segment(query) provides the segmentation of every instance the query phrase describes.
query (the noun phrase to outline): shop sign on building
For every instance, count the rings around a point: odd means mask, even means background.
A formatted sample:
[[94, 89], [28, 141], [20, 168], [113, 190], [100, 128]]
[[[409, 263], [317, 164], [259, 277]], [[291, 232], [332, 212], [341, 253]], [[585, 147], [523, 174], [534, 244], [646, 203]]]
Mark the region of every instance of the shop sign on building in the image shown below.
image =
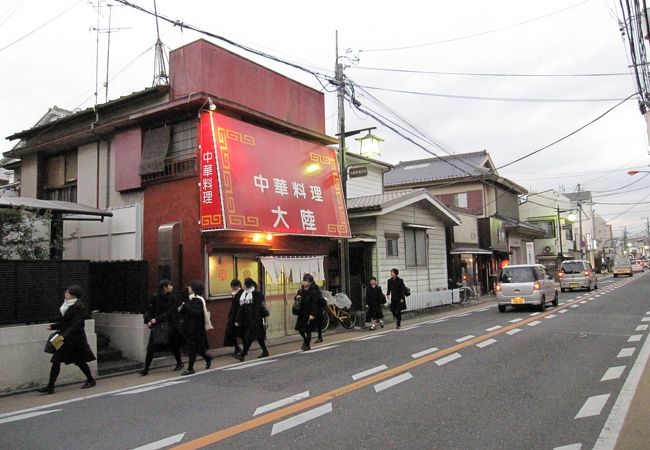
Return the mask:
[[339, 237], [350, 237], [350, 232], [335, 150], [322, 145], [302, 140], [246, 123], [218, 113], [209, 111], [202, 113], [199, 126], [200, 144], [200, 225], [202, 231], [224, 229], [257, 232]]

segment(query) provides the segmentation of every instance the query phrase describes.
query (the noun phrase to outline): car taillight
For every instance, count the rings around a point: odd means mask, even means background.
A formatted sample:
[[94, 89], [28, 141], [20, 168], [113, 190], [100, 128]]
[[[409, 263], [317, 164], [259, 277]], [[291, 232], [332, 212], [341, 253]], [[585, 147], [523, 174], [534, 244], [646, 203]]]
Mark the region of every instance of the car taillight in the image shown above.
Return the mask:
[[585, 270], [584, 273], [585, 277], [591, 276], [590, 275], [591, 273], [589, 271]]
[[559, 272], [558, 277], [559, 275], [559, 279], [560, 278], [564, 277], [564, 273], [563, 272]]
[[497, 292], [501, 292], [502, 291], [502, 287], [500, 283], [497, 283], [495, 287], [495, 291]]
[[534, 290], [541, 290], [541, 284], [537, 281], [535, 282], [534, 282], [533, 286]]

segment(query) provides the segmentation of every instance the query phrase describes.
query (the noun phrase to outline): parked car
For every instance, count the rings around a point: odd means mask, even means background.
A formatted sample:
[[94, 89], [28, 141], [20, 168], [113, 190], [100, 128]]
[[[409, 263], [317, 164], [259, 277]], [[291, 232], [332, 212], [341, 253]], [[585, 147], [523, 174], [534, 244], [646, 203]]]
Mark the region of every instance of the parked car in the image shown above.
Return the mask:
[[544, 310], [548, 302], [551, 302], [553, 306], [558, 306], [558, 292], [556, 283], [553, 279], [547, 272], [544, 266], [537, 264], [531, 265], [514, 265], [506, 267], [502, 269], [496, 286], [496, 293], [499, 312], [506, 312], [507, 306], [538, 305], [540, 310]]
[[577, 289], [585, 289], [590, 292], [592, 289], [598, 289], [598, 281], [594, 270], [589, 261], [583, 260], [566, 260], [561, 263], [560, 270], [558, 274], [561, 288], [561, 292], [565, 292], [568, 288], [570, 290]]
[[632, 266], [630, 262], [625, 260], [615, 262], [612, 272], [615, 278], [621, 275], [633, 276], [634, 272]]
[[632, 265], [633, 272], [636, 273], [643, 272], [644, 270], [644, 269], [643, 265], [635, 261]]

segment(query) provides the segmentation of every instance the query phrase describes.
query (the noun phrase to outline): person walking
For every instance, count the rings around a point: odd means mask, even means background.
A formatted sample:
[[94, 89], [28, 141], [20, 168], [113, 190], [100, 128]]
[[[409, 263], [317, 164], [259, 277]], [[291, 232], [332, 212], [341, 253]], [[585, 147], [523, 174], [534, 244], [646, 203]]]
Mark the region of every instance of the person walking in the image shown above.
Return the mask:
[[302, 351], [310, 350], [311, 336], [313, 330], [316, 325], [315, 320], [320, 309], [318, 305], [322, 294], [319, 288], [315, 283], [313, 276], [309, 274], [304, 274], [302, 280], [302, 286], [295, 298], [300, 301], [300, 308], [296, 323], [295, 328], [300, 334], [303, 339]]
[[85, 389], [95, 387], [96, 382], [87, 363], [96, 359], [88, 343], [84, 328], [86, 319], [90, 319], [90, 312], [87, 307], [81, 300], [83, 292], [81, 287], [77, 285], [71, 285], [65, 290], [63, 303], [59, 308], [61, 319], [48, 327], [49, 330], [56, 330], [63, 340], [62, 346], [54, 352], [50, 361], [52, 365], [47, 386], [38, 390], [44, 394], [53, 394], [56, 380], [60, 372], [61, 363], [77, 365], [86, 377], [86, 381], [80, 388]]
[[366, 322], [371, 322], [370, 331], [375, 330], [377, 322], [381, 326], [379, 327], [384, 328], [382, 305], [386, 303], [386, 298], [382, 291], [381, 287], [378, 285], [375, 277], [371, 277], [369, 281], [369, 285], [366, 291], [366, 297], [368, 308], [368, 312], [366, 318]]
[[149, 340], [148, 342], [144, 368], [139, 373], [143, 376], [148, 375], [150, 367], [154, 357], [155, 352], [169, 348], [172, 352], [176, 361], [175, 371], [181, 370], [184, 366], [181, 359], [180, 348], [182, 343], [182, 339], [179, 327], [178, 307], [180, 306], [176, 297], [173, 293], [173, 285], [171, 281], [167, 279], [160, 280], [158, 291], [155, 295], [151, 297], [150, 302], [144, 316], [144, 322], [150, 330]]
[[250, 278], [244, 278], [244, 290], [240, 297], [240, 306], [235, 321], [235, 326], [241, 329], [240, 334], [243, 335], [243, 350], [234, 357], [243, 362], [254, 340], [257, 340], [263, 352], [257, 358], [262, 358], [270, 356], [265, 343], [266, 333], [263, 322], [264, 299], [262, 294], [259, 290], [255, 281]]
[[206, 311], [205, 301], [202, 296], [203, 292], [203, 286], [200, 281], [196, 280], [191, 282], [188, 288], [189, 294], [189, 298], [187, 302], [183, 302], [178, 311], [185, 317], [184, 321], [188, 354], [189, 359], [187, 369], [180, 374], [183, 376], [190, 375], [195, 373], [194, 366], [197, 354], [204, 358], [206, 365], [206, 370], [210, 368], [212, 359], [206, 352], [208, 346], [206, 330], [205, 309]]
[[242, 350], [237, 341], [238, 335], [238, 327], [235, 326], [236, 317], [240, 307], [240, 298], [244, 291], [242, 287], [242, 282], [238, 279], [233, 279], [230, 284], [232, 297], [231, 304], [228, 316], [224, 338], [224, 347], [234, 347], [234, 351], [231, 356], [236, 357]]
[[387, 283], [387, 295], [390, 299], [390, 310], [396, 320], [396, 328], [400, 330], [401, 324], [401, 311], [406, 309], [405, 297], [406, 287], [403, 280], [398, 276], [400, 271], [396, 268], [392, 268], [390, 277]]

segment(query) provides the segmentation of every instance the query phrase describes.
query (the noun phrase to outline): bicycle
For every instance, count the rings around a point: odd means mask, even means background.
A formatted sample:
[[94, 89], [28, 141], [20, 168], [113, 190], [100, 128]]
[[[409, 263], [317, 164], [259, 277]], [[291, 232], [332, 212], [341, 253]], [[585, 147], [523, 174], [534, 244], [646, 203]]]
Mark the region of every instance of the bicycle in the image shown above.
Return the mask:
[[[326, 331], [330, 325], [336, 326], [340, 323], [344, 328], [349, 329], [353, 328], [356, 324], [357, 320], [357, 316], [350, 306], [342, 307], [337, 306], [334, 302], [334, 297], [328, 302], [327, 307], [323, 309], [322, 326], [322, 331]], [[324, 293], [324, 297], [328, 297], [328, 293]], [[336, 295], [342, 295], [341, 293]]]
[[462, 307], [470, 303], [474, 302], [478, 304], [479, 303], [479, 299], [476, 293], [472, 287], [468, 286], [463, 286], [459, 288], [459, 303]]

